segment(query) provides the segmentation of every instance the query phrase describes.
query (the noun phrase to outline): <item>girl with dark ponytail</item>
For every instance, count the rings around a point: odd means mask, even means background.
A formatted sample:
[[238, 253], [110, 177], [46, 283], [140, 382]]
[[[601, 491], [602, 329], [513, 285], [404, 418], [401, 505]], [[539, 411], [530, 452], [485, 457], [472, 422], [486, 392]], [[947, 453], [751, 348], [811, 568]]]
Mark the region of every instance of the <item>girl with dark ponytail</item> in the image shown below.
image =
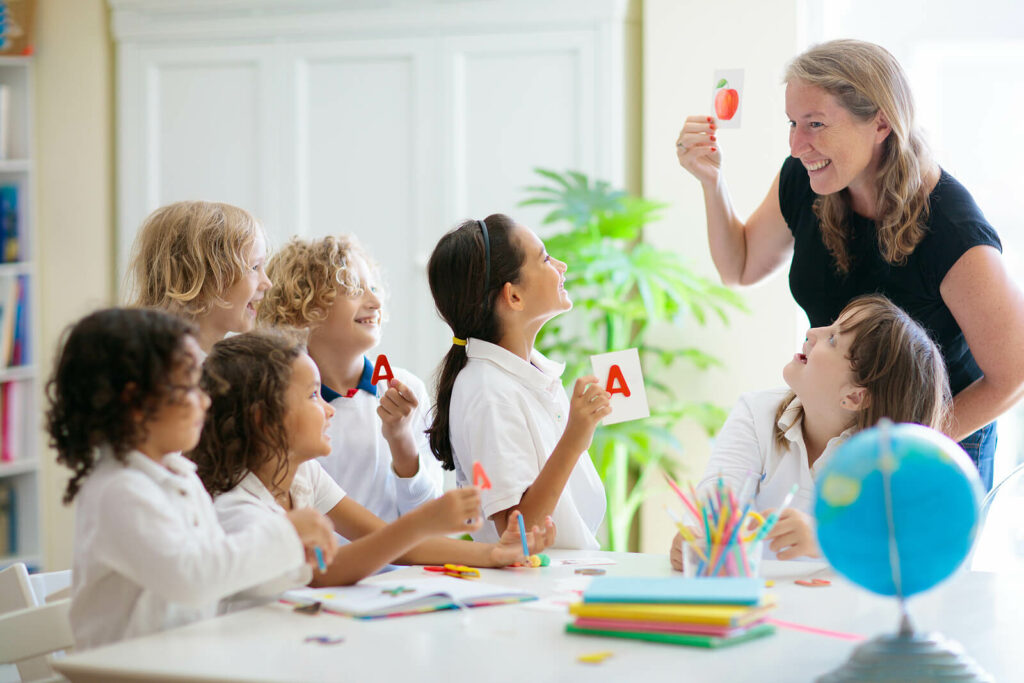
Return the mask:
[[576, 379], [571, 403], [560, 381], [565, 365], [549, 360], [532, 347], [537, 334], [545, 322], [573, 306], [563, 284], [566, 265], [548, 255], [541, 240], [530, 229], [499, 213], [482, 220], [469, 220], [443, 236], [428, 263], [428, 279], [437, 309], [454, 334], [451, 347], [438, 370], [433, 424], [428, 432], [432, 452], [463, 486], [472, 482], [474, 461], [482, 463], [492, 486], [481, 493], [485, 523], [473, 538], [495, 541], [507, 526], [512, 512], [519, 511], [531, 526], [550, 516], [559, 532], [556, 547], [598, 549], [595, 533], [606, 511], [603, 486], [587, 453], [597, 423], [610, 412], [609, 397], [593, 375]]

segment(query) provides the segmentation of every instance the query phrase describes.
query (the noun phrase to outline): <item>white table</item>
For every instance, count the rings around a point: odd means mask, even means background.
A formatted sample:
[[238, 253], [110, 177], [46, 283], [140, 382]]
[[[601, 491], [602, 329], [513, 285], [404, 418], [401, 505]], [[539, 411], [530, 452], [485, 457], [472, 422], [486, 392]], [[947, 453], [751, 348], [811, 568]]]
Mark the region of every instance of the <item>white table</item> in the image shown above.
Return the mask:
[[[363, 622], [331, 614], [302, 615], [281, 604], [267, 605], [160, 633], [68, 656], [55, 665], [71, 681], [236, 680], [267, 681], [436, 681], [478, 683], [494, 681], [672, 681], [807, 681], [842, 664], [857, 643], [814, 634], [780, 628], [775, 635], [724, 649], [710, 650], [618, 639], [565, 634], [566, 610], [528, 603]], [[1019, 648], [1024, 640], [1024, 576], [963, 572], [935, 590], [911, 600], [910, 611], [919, 630], [936, 630], [957, 641], [998, 681], [1016, 679], [1020, 670]], [[779, 619], [867, 636], [896, 631], [897, 611], [894, 601], [874, 596], [836, 577], [819, 563], [764, 561], [761, 575], [775, 580]], [[578, 581], [574, 566], [554, 566], [541, 569], [481, 570], [482, 581], [526, 588], [545, 598]], [[672, 576], [665, 555], [553, 551], [552, 558], [607, 557], [617, 562], [604, 568], [609, 576]], [[832, 586], [812, 589], [794, 584], [793, 579], [811, 575], [832, 579]], [[579, 654], [610, 650], [615, 655], [598, 665], [578, 663]], [[426, 575], [421, 568], [411, 567], [369, 579], [382, 580]], [[329, 645], [303, 642], [310, 635], [343, 636], [343, 644]]]

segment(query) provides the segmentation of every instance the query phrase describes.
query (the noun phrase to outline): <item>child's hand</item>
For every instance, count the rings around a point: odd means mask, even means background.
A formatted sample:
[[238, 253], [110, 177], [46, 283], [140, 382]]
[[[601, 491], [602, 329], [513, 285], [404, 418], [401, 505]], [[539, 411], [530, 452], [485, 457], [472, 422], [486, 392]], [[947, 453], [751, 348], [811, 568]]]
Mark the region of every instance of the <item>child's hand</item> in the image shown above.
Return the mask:
[[611, 395], [600, 387], [597, 376], [586, 376], [576, 380], [570, 403], [570, 411], [562, 441], [571, 446], [581, 454], [590, 447], [594, 431], [599, 421], [611, 412], [610, 401]]
[[476, 487], [470, 486], [449, 491], [440, 497], [418, 507], [415, 511], [421, 518], [424, 529], [430, 534], [443, 534], [474, 531], [480, 528], [483, 523], [479, 491]]
[[377, 413], [382, 422], [382, 434], [386, 440], [390, 441], [395, 438], [407, 437], [412, 438], [411, 422], [413, 413], [419, 404], [414, 392], [396, 379], [390, 379], [388, 385], [388, 389], [380, 400]]
[[[518, 510], [514, 510], [508, 517], [508, 521], [504, 532], [501, 536], [498, 543], [493, 546], [490, 556], [495, 566], [506, 566], [512, 564], [526, 564], [528, 559], [523, 556], [521, 543], [516, 516], [521, 514]], [[547, 515], [543, 530], [535, 524], [526, 534], [528, 548], [531, 554], [537, 554], [554, 543], [556, 532], [555, 526], [551, 517]]]
[[670, 561], [673, 569], [677, 571], [683, 571], [683, 536], [678, 532], [673, 539], [670, 550]]
[[[805, 513], [788, 507], [780, 515], [775, 525], [765, 538], [770, 541], [769, 547], [780, 560], [788, 560], [803, 556], [820, 557], [820, 550], [817, 544], [811, 517]], [[771, 514], [771, 510], [766, 510], [761, 514], [766, 518]]]
[[314, 547], [320, 547], [326, 564], [330, 564], [339, 548], [334, 532], [334, 528], [329, 519], [312, 508], [304, 508], [287, 512], [287, 517], [294, 527], [306, 551], [306, 561], [314, 570], [318, 570], [318, 562], [314, 552]]

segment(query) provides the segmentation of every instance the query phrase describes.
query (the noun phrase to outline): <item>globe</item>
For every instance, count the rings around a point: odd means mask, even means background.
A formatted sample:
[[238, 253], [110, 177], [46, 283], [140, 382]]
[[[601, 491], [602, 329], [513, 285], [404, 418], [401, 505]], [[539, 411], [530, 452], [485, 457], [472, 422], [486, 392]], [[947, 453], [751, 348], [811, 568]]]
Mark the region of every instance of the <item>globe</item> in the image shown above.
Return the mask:
[[956, 442], [922, 425], [889, 423], [860, 432], [841, 445], [819, 475], [814, 509], [819, 545], [829, 563], [850, 581], [877, 594], [904, 598], [929, 589], [951, 575], [968, 556], [976, 534], [983, 491], [976, 468]]

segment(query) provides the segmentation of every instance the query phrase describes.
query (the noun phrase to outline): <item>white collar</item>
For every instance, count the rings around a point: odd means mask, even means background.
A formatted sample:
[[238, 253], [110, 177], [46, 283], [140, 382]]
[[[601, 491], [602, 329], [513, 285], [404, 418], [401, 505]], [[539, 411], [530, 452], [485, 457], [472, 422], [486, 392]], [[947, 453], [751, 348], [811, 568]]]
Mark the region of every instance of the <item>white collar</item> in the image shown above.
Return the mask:
[[[794, 397], [786, 407], [776, 424], [783, 432], [785, 438], [791, 442], [803, 442], [802, 424], [804, 415], [802, 403], [798, 397]], [[828, 441], [822, 455], [830, 451], [835, 446], [844, 441], [855, 432], [855, 427], [850, 427]]]
[[[137, 450], [131, 450], [127, 454], [124, 462], [125, 466], [138, 470], [155, 481], [159, 482], [170, 479], [176, 479], [182, 477], [188, 477], [196, 472], [196, 464], [178, 452], [167, 453], [159, 463]], [[109, 446], [104, 446], [101, 450], [101, 457], [108, 457], [113, 459], [113, 453]]]
[[[239, 484], [242, 489], [266, 505], [283, 513], [285, 511], [265, 485], [254, 472], [249, 471]], [[304, 477], [300, 477], [297, 471], [289, 491], [293, 500], [308, 500], [312, 498], [312, 488]]]
[[527, 386], [541, 390], [548, 390], [553, 383], [560, 383], [561, 376], [565, 369], [565, 364], [548, 359], [536, 349], [532, 349], [529, 362], [498, 345], [475, 338], [468, 338], [466, 349], [467, 357], [488, 361], [517, 378]]

